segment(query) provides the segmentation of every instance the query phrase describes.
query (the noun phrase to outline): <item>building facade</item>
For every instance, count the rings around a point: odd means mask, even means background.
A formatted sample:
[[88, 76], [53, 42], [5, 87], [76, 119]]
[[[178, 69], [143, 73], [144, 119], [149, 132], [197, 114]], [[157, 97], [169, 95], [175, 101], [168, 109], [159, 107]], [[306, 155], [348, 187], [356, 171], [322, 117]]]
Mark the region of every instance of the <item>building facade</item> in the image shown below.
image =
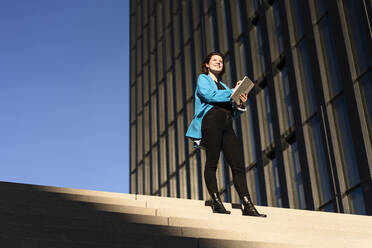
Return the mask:
[[[194, 108], [193, 95], [202, 60], [210, 51], [221, 51], [225, 56], [225, 73], [222, 81], [231, 87], [246, 75], [256, 82], [256, 88], [250, 93], [247, 106], [248, 111], [235, 121], [235, 130], [242, 144], [248, 186], [254, 202], [260, 205], [372, 215], [372, 76], [371, 1], [365, 0], [202, 0], [131, 0], [130, 13], [130, 97], [130, 187], [131, 193], [198, 199], [209, 199], [203, 178], [205, 152], [192, 148], [192, 142], [185, 138], [185, 133], [193, 116]], [[222, 154], [217, 172], [220, 191], [227, 202], [239, 203], [238, 197], [232, 183], [232, 176]]]

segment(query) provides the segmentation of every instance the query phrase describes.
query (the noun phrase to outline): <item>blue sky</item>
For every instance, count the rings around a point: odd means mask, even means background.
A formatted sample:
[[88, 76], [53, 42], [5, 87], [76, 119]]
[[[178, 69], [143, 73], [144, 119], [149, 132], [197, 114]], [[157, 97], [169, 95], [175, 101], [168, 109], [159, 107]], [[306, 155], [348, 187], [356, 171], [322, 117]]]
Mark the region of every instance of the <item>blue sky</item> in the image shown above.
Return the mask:
[[129, 193], [129, 27], [129, 0], [0, 0], [0, 181], [5, 181]]

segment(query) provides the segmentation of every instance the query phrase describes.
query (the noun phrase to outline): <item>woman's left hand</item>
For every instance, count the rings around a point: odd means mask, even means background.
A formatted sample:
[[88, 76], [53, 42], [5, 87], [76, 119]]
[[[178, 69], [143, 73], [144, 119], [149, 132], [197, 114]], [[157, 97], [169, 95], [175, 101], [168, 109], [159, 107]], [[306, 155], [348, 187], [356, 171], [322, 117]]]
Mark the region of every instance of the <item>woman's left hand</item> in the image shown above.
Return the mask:
[[248, 93], [243, 93], [245, 94], [241, 94], [240, 97], [240, 105], [241, 105], [245, 104], [248, 98]]

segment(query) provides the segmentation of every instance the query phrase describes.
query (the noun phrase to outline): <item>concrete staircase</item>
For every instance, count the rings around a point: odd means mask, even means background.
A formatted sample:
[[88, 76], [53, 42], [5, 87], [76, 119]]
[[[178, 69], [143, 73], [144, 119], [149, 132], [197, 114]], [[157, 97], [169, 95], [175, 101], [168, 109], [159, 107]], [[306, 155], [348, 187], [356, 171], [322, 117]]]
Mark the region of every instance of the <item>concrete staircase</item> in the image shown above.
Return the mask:
[[204, 206], [204, 201], [128, 194], [124, 194], [85, 190], [0, 182], [0, 248], [88, 248], [160, 247], [193, 248], [214, 248], [237, 247], [268, 248], [323, 247], [328, 248], [339, 247], [372, 248], [372, 217], [355, 215], [266, 207], [257, 207], [260, 212], [268, 214], [268, 218], [262, 218], [242, 216], [240, 209], [232, 209], [231, 204], [225, 204], [226, 208], [232, 211], [232, 215], [213, 214], [209, 207]]

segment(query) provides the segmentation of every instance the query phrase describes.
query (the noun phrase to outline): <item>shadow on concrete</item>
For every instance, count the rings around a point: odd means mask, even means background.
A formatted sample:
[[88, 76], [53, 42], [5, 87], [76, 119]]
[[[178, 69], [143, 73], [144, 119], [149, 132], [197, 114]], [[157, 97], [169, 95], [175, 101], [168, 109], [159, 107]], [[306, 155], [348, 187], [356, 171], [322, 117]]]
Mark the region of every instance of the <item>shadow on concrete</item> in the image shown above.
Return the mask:
[[[125, 247], [206, 247], [231, 247], [231, 242], [219, 240], [191, 237], [182, 237], [182, 228], [169, 226], [167, 217], [123, 213], [122, 205], [88, 202], [79, 200], [79, 195], [53, 192], [48, 191], [46, 187], [34, 185], [0, 182], [0, 247], [9, 248], [13, 247], [22, 248], [45, 247], [49, 248], [54, 247], [98, 247], [102, 248]], [[234, 247], [241, 247], [239, 241], [234, 241]]]

